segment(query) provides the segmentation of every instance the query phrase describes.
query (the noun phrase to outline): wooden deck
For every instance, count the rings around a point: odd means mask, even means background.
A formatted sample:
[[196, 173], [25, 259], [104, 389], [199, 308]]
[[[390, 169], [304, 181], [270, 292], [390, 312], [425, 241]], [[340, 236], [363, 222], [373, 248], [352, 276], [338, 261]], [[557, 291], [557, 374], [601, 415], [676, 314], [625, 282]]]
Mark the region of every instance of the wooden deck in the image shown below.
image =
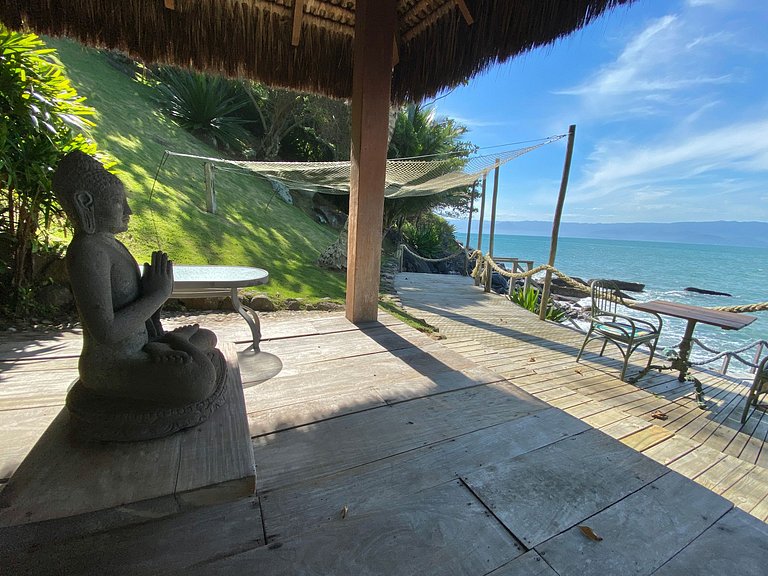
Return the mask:
[[[256, 497], [225, 504], [193, 506], [182, 497], [147, 501], [64, 519], [0, 528], [0, 567], [8, 574], [433, 574], [437, 575], [696, 574], [761, 574], [768, 547], [768, 526], [723, 497], [645, 455], [677, 463], [686, 456], [661, 456], [662, 452], [704, 457], [686, 438], [629, 415], [588, 396], [587, 383], [578, 393], [569, 389], [561, 365], [568, 364], [568, 341], [539, 345], [543, 337], [511, 317], [493, 330], [499, 302], [472, 290], [458, 293], [451, 323], [476, 306], [476, 336], [450, 337], [438, 342], [382, 314], [378, 323], [355, 327], [338, 315], [263, 320], [264, 341], [259, 362], [241, 364], [258, 477]], [[80, 336], [75, 332], [46, 339], [34, 337], [0, 339], [0, 432], [4, 435], [0, 464], [6, 478], [60, 409], [67, 387], [75, 375]], [[212, 326], [223, 340], [247, 341], [247, 326], [233, 314], [231, 321]], [[581, 369], [596, 387], [610, 380], [610, 366], [591, 362], [575, 365], [571, 354], [570, 370]], [[410, 306], [439, 310], [443, 303], [417, 304], [416, 293], [427, 291], [401, 277], [403, 300]], [[503, 364], [504, 349], [492, 347], [499, 337], [520, 341], [516, 360]], [[757, 478], [754, 463], [739, 478]], [[581, 527], [588, 526], [601, 540], [590, 539]]]
[[[768, 520], [768, 448], [765, 443], [768, 432], [768, 415], [757, 411], [742, 427], [740, 420], [748, 387], [741, 381], [699, 369], [695, 374], [703, 383], [708, 408], [702, 411], [696, 404], [691, 384], [678, 382], [673, 372], [651, 372], [634, 385], [618, 380], [621, 364], [618, 352], [607, 347], [605, 357], [598, 356], [600, 343], [590, 345], [580, 363], [574, 361], [584, 337], [582, 333], [554, 323], [538, 321], [538, 317], [494, 294], [486, 294], [463, 277], [410, 274], [399, 274], [396, 285], [402, 304], [416, 316], [423, 317], [441, 330], [445, 346], [506, 377], [511, 382], [540, 399], [567, 412], [729, 499], [737, 506], [764, 521]], [[631, 360], [627, 375], [640, 372], [648, 357], [638, 353]], [[667, 420], [651, 417], [655, 412], [667, 415]]]

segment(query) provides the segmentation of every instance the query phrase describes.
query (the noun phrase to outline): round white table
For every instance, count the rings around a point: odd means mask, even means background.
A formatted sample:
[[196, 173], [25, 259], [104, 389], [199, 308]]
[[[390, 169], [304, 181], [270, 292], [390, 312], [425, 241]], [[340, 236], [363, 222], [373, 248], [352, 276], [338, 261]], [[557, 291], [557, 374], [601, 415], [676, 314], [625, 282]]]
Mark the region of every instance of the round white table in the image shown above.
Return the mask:
[[238, 288], [254, 286], [265, 284], [269, 281], [269, 275], [267, 271], [260, 268], [240, 266], [194, 265], [173, 265], [174, 285], [171, 297], [178, 298], [203, 298], [228, 296], [232, 303], [233, 307], [247, 322], [251, 331], [254, 351], [259, 351], [259, 344], [261, 339], [260, 322], [256, 312], [247, 306], [241, 304], [238, 295]]

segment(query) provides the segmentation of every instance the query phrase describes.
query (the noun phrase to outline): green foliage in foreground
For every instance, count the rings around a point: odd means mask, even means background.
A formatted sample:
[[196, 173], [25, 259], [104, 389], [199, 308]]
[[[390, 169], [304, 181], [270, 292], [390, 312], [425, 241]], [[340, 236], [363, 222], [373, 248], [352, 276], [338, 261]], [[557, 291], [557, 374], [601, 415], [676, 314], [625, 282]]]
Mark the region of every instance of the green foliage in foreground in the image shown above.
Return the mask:
[[165, 150], [217, 157], [218, 153], [182, 129], [157, 108], [152, 87], [137, 82], [111, 66], [103, 54], [64, 40], [49, 40], [50, 45], [56, 47], [73, 83], [97, 112], [98, 121], [92, 133], [99, 146], [117, 160], [116, 173], [125, 183], [133, 214], [128, 232], [119, 237], [140, 262], [147, 260], [154, 249], [166, 250], [175, 262], [186, 264], [225, 264], [263, 267], [270, 272], [270, 283], [259, 289], [274, 296], [316, 299], [326, 297], [342, 302], [346, 278], [341, 274], [320, 269], [313, 264], [321, 250], [335, 240], [339, 233], [317, 223], [301, 211], [276, 198], [269, 183], [250, 173], [216, 169], [217, 214], [206, 213], [203, 166], [201, 161], [170, 157], [160, 166]]
[[36, 35], [9, 31], [0, 23], [0, 198], [0, 273], [3, 302], [12, 302], [19, 313], [28, 306], [33, 276], [32, 253], [46, 249], [46, 230], [58, 213], [58, 205], [51, 189], [51, 176], [53, 168], [64, 153], [76, 149], [93, 154], [97, 147], [82, 134], [93, 123], [87, 118], [95, 112], [85, 104], [71, 84], [54, 52]]
[[[519, 288], [512, 291], [510, 298], [512, 302], [538, 315], [540, 310], [539, 303], [539, 291], [533, 288], [524, 289]], [[557, 322], [562, 322], [565, 317], [565, 312], [555, 306], [551, 299], [548, 302], [545, 319]]]

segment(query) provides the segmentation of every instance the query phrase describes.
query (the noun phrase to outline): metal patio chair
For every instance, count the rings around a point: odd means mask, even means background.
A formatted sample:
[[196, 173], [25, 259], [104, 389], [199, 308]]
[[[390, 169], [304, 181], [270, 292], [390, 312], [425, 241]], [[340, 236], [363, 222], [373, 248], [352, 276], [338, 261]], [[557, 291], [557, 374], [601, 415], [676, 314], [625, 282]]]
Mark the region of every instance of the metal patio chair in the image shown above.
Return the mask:
[[757, 406], [761, 395], [768, 393], [768, 355], [759, 363], [754, 380], [748, 394], [740, 422], [744, 424], [750, 415], [750, 407]]
[[614, 284], [606, 280], [594, 280], [590, 283], [592, 308], [589, 328], [576, 360], [578, 362], [588, 342], [594, 339], [604, 340], [600, 353], [602, 357], [608, 342], [615, 344], [619, 349], [623, 357], [623, 363], [620, 379], [624, 379], [630, 355], [640, 346], [647, 345], [650, 351], [645, 371], [650, 368], [662, 327], [662, 318], [656, 313], [642, 313], [655, 320], [655, 322], [628, 315], [633, 312], [624, 302]]

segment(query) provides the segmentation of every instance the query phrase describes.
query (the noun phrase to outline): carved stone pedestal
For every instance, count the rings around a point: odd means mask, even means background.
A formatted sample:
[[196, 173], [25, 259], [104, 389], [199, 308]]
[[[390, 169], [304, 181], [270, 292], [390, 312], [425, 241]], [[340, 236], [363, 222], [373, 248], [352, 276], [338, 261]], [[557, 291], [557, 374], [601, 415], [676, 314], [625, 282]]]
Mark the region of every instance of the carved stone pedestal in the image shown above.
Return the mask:
[[164, 438], [134, 442], [104, 442], [84, 441], [71, 432], [69, 411], [64, 408], [30, 452], [0, 494], [0, 526], [8, 526], [76, 515], [166, 496], [178, 496], [191, 503], [197, 501], [209, 503], [233, 500], [253, 494], [255, 490], [255, 467], [236, 353], [232, 345], [227, 344], [221, 347], [227, 366], [225, 394], [226, 403], [201, 424]]

